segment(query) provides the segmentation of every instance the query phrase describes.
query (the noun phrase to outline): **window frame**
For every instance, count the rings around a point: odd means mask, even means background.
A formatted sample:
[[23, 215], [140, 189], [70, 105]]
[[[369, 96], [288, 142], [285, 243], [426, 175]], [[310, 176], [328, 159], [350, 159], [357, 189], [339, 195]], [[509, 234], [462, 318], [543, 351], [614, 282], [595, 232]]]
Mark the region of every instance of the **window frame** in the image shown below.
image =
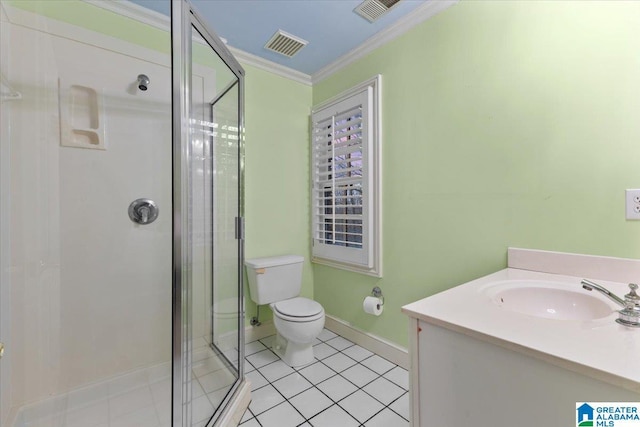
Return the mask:
[[[382, 75], [377, 75], [313, 107], [310, 116], [310, 177], [311, 233], [311, 262], [382, 278], [382, 170], [381, 151], [382, 142], [381, 109]], [[323, 191], [316, 184], [317, 170], [314, 132], [316, 123], [325, 120], [339, 112], [362, 104], [363, 117], [362, 152], [363, 165], [362, 194], [363, 205], [362, 210], [363, 221], [362, 238], [362, 252], [358, 252], [359, 249], [320, 243], [317, 233], [317, 226], [320, 221], [316, 221], [315, 217], [318, 213], [316, 192]]]

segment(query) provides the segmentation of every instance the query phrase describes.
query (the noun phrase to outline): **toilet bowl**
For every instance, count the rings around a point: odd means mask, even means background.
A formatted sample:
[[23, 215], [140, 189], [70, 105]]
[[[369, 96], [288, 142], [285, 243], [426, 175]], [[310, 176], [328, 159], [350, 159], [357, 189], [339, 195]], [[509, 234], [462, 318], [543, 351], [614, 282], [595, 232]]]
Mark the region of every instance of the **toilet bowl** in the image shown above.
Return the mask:
[[324, 327], [325, 319], [325, 313], [323, 307], [316, 301], [299, 296], [301, 290], [303, 257], [294, 255], [285, 256], [251, 259], [245, 261], [249, 283], [249, 291], [251, 299], [259, 305], [269, 304], [273, 312], [273, 319], [277, 334], [276, 338], [273, 343], [273, 349], [288, 366], [301, 366], [314, 362], [314, 357], [312, 344]]
[[314, 358], [312, 344], [324, 327], [325, 319], [325, 313], [323, 307], [315, 301], [301, 297], [294, 298], [271, 304], [275, 328], [278, 334], [273, 345], [273, 349], [288, 366], [302, 366], [313, 362]]

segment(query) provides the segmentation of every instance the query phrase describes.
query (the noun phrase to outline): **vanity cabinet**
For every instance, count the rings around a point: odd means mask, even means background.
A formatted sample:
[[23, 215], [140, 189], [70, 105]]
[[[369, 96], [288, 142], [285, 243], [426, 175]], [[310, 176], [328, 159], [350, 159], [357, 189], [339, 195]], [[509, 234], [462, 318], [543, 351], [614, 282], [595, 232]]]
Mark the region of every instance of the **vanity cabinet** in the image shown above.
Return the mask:
[[[584, 277], [599, 282], [615, 295], [623, 295], [629, 291], [628, 284], [640, 278], [640, 260], [514, 248], [509, 248], [507, 268], [404, 306], [402, 310], [409, 318], [411, 422], [414, 427], [457, 427], [480, 426], [502, 427], [577, 426], [577, 407], [590, 402], [640, 402], [640, 328], [631, 328], [616, 323], [620, 307], [599, 292], [589, 292], [580, 285]], [[617, 424], [595, 419], [594, 426], [610, 427]]]
[[533, 357], [507, 343], [498, 345], [461, 332], [432, 324], [415, 318], [410, 318], [411, 391], [412, 427], [464, 427], [473, 426], [511, 427], [570, 426], [576, 425], [576, 403], [595, 401], [619, 401], [640, 402], [640, 394], [550, 363], [542, 357]]

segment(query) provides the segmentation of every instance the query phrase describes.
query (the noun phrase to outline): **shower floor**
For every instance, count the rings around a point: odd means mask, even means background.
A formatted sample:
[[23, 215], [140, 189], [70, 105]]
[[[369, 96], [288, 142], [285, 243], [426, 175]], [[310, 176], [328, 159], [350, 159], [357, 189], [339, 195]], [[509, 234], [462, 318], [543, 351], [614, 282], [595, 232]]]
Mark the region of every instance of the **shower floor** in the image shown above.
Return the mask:
[[[171, 364], [167, 362], [156, 366], [131, 372], [121, 376], [23, 407], [19, 409], [13, 427], [169, 427], [171, 423]], [[192, 410], [194, 427], [205, 426], [211, 415], [222, 400], [235, 378], [225, 367], [224, 363], [209, 347], [206, 341], [202, 340], [194, 345], [192, 370], [193, 374], [192, 391], [193, 395]], [[227, 355], [233, 362], [237, 362], [237, 349], [231, 349]], [[235, 354], [235, 360], [228, 356]]]

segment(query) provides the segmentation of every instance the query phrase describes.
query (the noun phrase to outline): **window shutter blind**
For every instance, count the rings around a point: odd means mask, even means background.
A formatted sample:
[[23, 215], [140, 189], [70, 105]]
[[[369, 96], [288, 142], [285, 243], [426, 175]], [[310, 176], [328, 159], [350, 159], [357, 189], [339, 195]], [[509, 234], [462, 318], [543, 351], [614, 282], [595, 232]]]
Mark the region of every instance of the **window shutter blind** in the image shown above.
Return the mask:
[[316, 112], [312, 115], [312, 159], [313, 177], [312, 199], [313, 255], [322, 258], [369, 267], [369, 226], [370, 222], [368, 205], [370, 197], [368, 193], [370, 186], [368, 137], [370, 124], [368, 98], [368, 90], [364, 91], [324, 109]]

